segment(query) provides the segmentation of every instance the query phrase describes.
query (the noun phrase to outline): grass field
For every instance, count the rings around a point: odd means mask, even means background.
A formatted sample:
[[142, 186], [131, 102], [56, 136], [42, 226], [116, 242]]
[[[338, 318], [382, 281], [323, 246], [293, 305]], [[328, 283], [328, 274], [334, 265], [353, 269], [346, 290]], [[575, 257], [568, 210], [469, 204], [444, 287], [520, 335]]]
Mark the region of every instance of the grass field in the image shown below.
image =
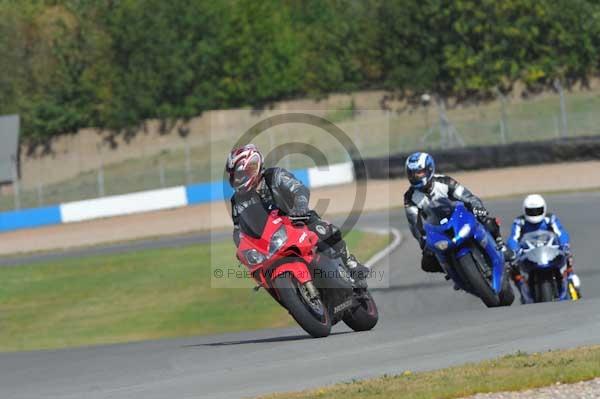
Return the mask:
[[[169, 337], [199, 335], [291, 325], [293, 319], [263, 290], [257, 292], [251, 291], [252, 281], [246, 281], [241, 289], [211, 289], [211, 264], [236, 265], [233, 246], [230, 242], [213, 243], [178, 248], [151, 250], [0, 268], [0, 351], [30, 350], [134, 341]], [[366, 259], [389, 243], [389, 236], [353, 231], [346, 237], [349, 245], [361, 259]]]
[[562, 351], [528, 354], [520, 352], [493, 360], [434, 371], [419, 373], [406, 372], [397, 376], [385, 376], [380, 378], [341, 384], [325, 388], [297, 393], [277, 394], [265, 397], [271, 399], [377, 399], [397, 398], [408, 399], [439, 399], [462, 398], [479, 393], [523, 390], [551, 385], [557, 383], [572, 383], [600, 377], [600, 346], [594, 346]]

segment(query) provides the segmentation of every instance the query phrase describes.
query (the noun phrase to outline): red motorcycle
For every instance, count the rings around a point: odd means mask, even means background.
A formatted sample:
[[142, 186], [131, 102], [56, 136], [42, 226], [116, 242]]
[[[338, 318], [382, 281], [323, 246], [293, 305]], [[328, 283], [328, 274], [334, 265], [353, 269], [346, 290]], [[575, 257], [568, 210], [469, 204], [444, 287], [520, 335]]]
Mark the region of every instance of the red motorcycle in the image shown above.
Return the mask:
[[307, 217], [291, 217], [282, 215], [277, 211], [265, 211], [262, 205], [256, 204], [246, 208], [240, 217], [240, 240], [236, 255], [241, 262], [248, 267], [252, 276], [259, 284], [257, 288], [264, 287], [276, 301], [285, 308], [302, 328], [313, 337], [324, 337], [329, 335], [332, 326], [342, 320], [355, 331], [364, 331], [372, 329], [378, 321], [378, 311], [374, 300], [366, 289], [356, 289], [348, 270], [339, 257], [334, 256], [333, 250], [317, 252], [317, 235], [306, 227]]

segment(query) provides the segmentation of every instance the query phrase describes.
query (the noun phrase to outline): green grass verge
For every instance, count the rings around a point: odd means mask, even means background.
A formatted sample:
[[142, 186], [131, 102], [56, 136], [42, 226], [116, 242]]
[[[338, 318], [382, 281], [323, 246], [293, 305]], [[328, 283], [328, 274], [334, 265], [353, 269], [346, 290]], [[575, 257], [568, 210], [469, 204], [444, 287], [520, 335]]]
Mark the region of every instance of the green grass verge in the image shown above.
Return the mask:
[[[98, 256], [0, 268], [0, 351], [32, 350], [113, 343], [173, 337], [219, 333], [290, 325], [293, 321], [265, 291], [253, 292], [251, 280], [243, 281], [241, 289], [211, 289], [211, 264], [236, 266], [233, 245], [227, 241], [211, 245], [205, 244], [169, 249], [147, 250], [122, 254]], [[361, 259], [366, 259], [389, 242], [389, 236], [353, 231], [346, 237], [349, 245]]]
[[373, 399], [377, 398], [428, 399], [441, 399], [460, 398], [480, 393], [523, 390], [551, 385], [557, 382], [572, 383], [600, 377], [600, 346], [594, 346], [562, 351], [528, 354], [520, 352], [493, 360], [429, 372], [415, 373], [407, 371], [397, 376], [386, 376], [379, 378], [335, 385], [331, 387], [297, 393], [279, 394], [263, 397], [274, 399], [306, 399], [310, 398], [329, 399]]

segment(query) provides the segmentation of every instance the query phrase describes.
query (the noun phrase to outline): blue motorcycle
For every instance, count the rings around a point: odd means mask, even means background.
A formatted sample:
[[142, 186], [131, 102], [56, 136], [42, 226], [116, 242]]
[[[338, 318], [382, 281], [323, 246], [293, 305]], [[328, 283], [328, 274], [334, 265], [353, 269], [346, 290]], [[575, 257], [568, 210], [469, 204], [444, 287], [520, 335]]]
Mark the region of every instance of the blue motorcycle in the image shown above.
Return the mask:
[[523, 303], [575, 300], [579, 299], [579, 292], [572, 281], [564, 277], [564, 271], [567, 266], [565, 253], [559, 244], [559, 240], [552, 231], [539, 230], [524, 234], [519, 243], [520, 247], [518, 262], [521, 272], [525, 276], [526, 286], [521, 289], [523, 299]]
[[426, 233], [426, 246], [434, 253], [449, 279], [453, 280], [457, 287], [480, 298], [487, 307], [510, 306], [514, 300], [514, 294], [506, 271], [504, 256], [496, 247], [495, 241], [491, 235], [462, 202], [453, 202], [445, 197], [432, 203], [425, 212], [424, 228]]

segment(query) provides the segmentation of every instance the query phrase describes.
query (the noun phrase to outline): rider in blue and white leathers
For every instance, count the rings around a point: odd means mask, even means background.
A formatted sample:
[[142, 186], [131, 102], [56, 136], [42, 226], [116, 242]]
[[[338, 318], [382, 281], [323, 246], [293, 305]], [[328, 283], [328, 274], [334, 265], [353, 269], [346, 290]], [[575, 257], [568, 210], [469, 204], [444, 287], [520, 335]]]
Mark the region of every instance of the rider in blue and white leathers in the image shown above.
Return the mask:
[[[557, 236], [561, 249], [565, 252], [567, 260], [567, 268], [565, 272], [566, 276], [579, 291], [580, 280], [573, 270], [573, 259], [570, 247], [570, 236], [567, 230], [563, 226], [557, 216], [547, 212], [547, 207], [546, 202], [541, 195], [534, 194], [526, 197], [523, 203], [523, 214], [515, 219], [513, 223], [510, 236], [507, 241], [507, 246], [515, 253], [519, 253], [520, 249], [520, 241], [524, 234], [534, 231], [543, 230], [552, 232]], [[522, 279], [518, 266], [514, 265], [511, 275], [516, 285], [521, 286]]]
[[506, 248], [500, 233], [500, 228], [495, 218], [489, 217], [489, 213], [481, 200], [469, 190], [454, 179], [445, 175], [435, 174], [435, 162], [432, 156], [424, 152], [417, 152], [412, 154], [406, 159], [405, 168], [406, 175], [410, 183], [409, 189], [405, 192], [404, 201], [406, 216], [411, 232], [421, 247], [422, 252], [421, 268], [426, 272], [444, 272], [438, 260], [431, 250], [426, 248], [426, 237], [423, 225], [423, 219], [425, 211], [433, 202], [442, 198], [447, 198], [453, 201], [461, 201], [477, 218], [493, 236], [499, 249], [505, 254], [505, 259], [509, 262], [514, 260], [514, 254]]

